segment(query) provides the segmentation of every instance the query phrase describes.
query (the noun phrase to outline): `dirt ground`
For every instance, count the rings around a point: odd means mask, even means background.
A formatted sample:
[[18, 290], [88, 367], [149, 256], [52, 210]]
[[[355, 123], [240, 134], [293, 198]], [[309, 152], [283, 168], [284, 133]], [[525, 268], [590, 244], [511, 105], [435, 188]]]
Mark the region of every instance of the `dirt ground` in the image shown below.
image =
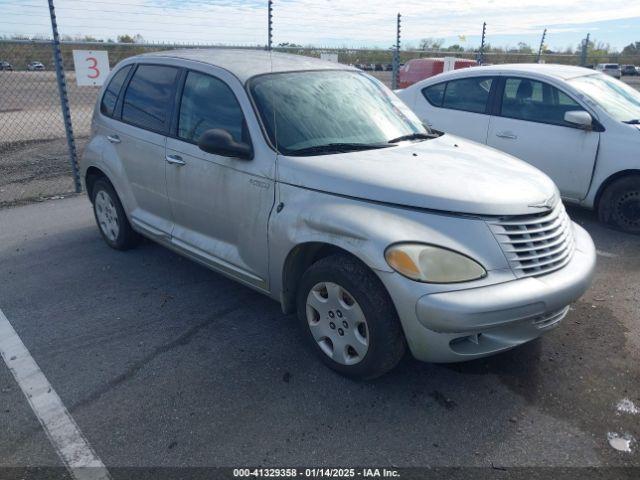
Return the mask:
[[[0, 73], [0, 208], [13, 205], [67, 195], [74, 192], [74, 188], [55, 72], [4, 72]], [[77, 87], [74, 72], [67, 73], [67, 85], [78, 154], [80, 156], [89, 134], [91, 116], [98, 91], [97, 87]]]

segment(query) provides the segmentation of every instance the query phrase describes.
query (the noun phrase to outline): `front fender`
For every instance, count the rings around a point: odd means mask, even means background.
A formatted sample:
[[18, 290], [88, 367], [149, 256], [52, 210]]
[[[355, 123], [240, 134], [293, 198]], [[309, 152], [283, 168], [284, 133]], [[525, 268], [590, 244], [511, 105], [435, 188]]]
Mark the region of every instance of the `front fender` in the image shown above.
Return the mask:
[[389, 245], [399, 242], [418, 242], [434, 244], [458, 251], [479, 261], [487, 271], [496, 270], [506, 271], [510, 268], [497, 242], [483, 219], [408, 209], [330, 194], [279, 183], [279, 203], [283, 204], [280, 212], [274, 211], [269, 224], [270, 276], [273, 298], [279, 298], [283, 287], [283, 267], [289, 253], [298, 245], [311, 242], [325, 243], [348, 251], [375, 271], [392, 272], [384, 257], [384, 251]]

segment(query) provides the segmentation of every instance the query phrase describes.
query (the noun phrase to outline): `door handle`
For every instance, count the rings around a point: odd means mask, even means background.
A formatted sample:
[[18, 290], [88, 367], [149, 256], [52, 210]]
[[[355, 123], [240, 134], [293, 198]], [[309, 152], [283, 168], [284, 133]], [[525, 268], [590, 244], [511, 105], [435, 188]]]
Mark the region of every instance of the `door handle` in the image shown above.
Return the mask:
[[116, 134], [108, 136], [107, 135], [107, 140], [112, 143], [114, 144], [118, 144], [122, 142], [121, 141], [120, 137]]
[[181, 166], [185, 165], [186, 163], [182, 158], [181, 156], [177, 155], [166, 155], [166, 160], [168, 163], [176, 165]]
[[518, 137], [517, 135], [511, 132], [506, 131], [504, 132], [497, 132], [496, 135], [498, 137], [508, 139], [517, 139]]

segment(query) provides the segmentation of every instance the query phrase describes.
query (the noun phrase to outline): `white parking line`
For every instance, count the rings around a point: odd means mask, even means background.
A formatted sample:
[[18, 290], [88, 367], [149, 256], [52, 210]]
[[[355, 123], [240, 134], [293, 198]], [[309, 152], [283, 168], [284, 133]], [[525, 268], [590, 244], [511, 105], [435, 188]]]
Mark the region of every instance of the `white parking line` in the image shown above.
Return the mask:
[[60, 398], [46, 378], [2, 311], [0, 309], [0, 353], [28, 401], [31, 407], [64, 464], [76, 480], [110, 480], [111, 476], [106, 468], [90, 446], [76, 423], [63, 404]]

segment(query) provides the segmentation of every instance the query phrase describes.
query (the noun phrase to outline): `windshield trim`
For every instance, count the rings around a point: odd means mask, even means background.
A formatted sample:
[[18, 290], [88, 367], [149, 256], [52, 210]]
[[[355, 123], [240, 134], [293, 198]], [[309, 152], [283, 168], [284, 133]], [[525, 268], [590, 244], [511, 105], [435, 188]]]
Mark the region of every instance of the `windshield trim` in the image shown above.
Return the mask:
[[269, 75], [273, 75], [297, 73], [314, 72], [349, 71], [358, 73], [362, 73], [360, 70], [353, 67], [344, 66], [344, 68], [339, 67], [330, 69], [312, 69], [294, 70], [278, 72], [266, 72], [255, 75], [247, 79], [244, 84], [244, 89], [248, 97], [257, 119], [264, 139], [267, 145], [272, 151], [278, 155], [287, 155], [284, 153], [279, 151], [273, 143], [270, 138], [267, 131], [257, 105], [251, 91], [251, 84], [257, 79]]

